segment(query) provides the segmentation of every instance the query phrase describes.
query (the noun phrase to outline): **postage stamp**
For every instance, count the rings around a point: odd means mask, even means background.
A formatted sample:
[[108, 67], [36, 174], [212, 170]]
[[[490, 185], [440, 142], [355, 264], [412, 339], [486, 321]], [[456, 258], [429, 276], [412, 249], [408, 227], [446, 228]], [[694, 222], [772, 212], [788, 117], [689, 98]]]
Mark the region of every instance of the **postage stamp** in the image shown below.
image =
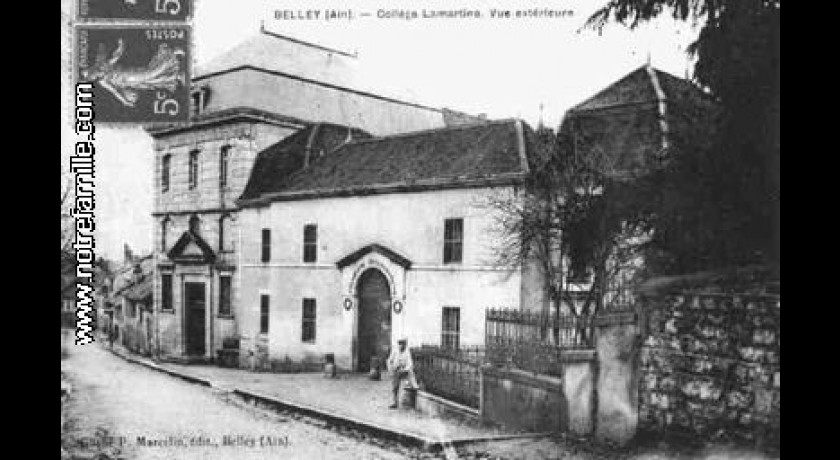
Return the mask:
[[79, 12], [79, 19], [122, 19], [152, 21], [184, 21], [191, 17], [193, 0], [78, 0]]
[[154, 26], [108, 26], [78, 25], [77, 30], [77, 82], [93, 82], [97, 122], [179, 122], [188, 120], [191, 73], [191, 27], [186, 25]]

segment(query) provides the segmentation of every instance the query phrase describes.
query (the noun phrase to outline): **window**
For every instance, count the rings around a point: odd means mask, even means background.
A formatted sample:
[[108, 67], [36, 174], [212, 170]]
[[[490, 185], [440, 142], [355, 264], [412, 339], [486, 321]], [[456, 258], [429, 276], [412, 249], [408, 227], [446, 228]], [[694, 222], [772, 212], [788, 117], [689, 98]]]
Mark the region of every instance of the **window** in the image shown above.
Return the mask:
[[457, 307], [443, 307], [442, 314], [442, 326], [441, 345], [443, 348], [454, 349], [459, 349], [460, 317], [460, 309]]
[[317, 225], [312, 224], [304, 226], [303, 258], [303, 262], [316, 262], [317, 258]]
[[191, 99], [190, 108], [191, 116], [194, 117], [201, 114], [206, 104], [207, 88], [198, 88], [200, 89], [193, 90], [190, 95]]
[[309, 298], [305, 298], [303, 301], [302, 324], [302, 341], [306, 343], [314, 343], [316, 335], [316, 303], [315, 299]]
[[164, 252], [167, 250], [168, 240], [168, 234], [171, 224], [171, 219], [167, 216], [162, 220], [161, 225], [161, 251]]
[[220, 155], [220, 168], [219, 185], [222, 189], [226, 187], [228, 183], [229, 162], [230, 158], [230, 151], [231, 147], [228, 145], [226, 145], [221, 148]]
[[162, 163], [161, 180], [161, 184], [162, 192], [166, 192], [169, 190], [170, 182], [170, 175], [171, 155], [168, 154], [163, 156]]
[[443, 262], [446, 263], [462, 262], [463, 228], [463, 219], [458, 218], [456, 219], [445, 219], [444, 240], [444, 249]]
[[194, 215], [190, 218], [189, 223], [189, 231], [194, 235], [200, 235], [201, 227], [201, 223], [200, 218]]
[[232, 220], [231, 216], [226, 214], [221, 217], [219, 221], [219, 239], [218, 243], [220, 252], [233, 251], [233, 241]]
[[161, 310], [173, 310], [173, 302], [172, 304], [173, 293], [172, 274], [161, 274], [162, 294]]
[[219, 315], [231, 315], [231, 276], [220, 276], [219, 307]]
[[262, 229], [262, 238], [261, 247], [262, 249], [261, 254], [261, 258], [262, 262], [269, 262], [271, 257], [271, 234], [270, 229]]
[[260, 313], [260, 333], [264, 334], [268, 333], [269, 327], [269, 295], [261, 294]]
[[198, 182], [199, 166], [199, 150], [194, 150], [189, 153], [188, 176], [189, 189], [193, 189], [197, 186]]

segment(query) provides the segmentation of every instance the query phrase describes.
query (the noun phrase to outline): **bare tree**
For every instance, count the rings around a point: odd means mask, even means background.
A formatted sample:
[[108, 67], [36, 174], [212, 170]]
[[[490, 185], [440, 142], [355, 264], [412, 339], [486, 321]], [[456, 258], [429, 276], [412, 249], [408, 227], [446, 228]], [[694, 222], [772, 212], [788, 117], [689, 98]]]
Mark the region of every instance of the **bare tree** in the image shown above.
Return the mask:
[[[578, 317], [593, 317], [621, 284], [631, 281], [632, 274], [641, 267], [641, 254], [648, 230], [643, 214], [635, 205], [638, 198], [633, 173], [621, 170], [616, 161], [576, 131], [561, 136], [542, 126], [532, 133], [530, 157], [530, 172], [522, 189], [513, 196], [495, 195], [488, 199], [487, 206], [495, 211], [496, 255], [498, 264], [508, 266], [536, 265], [540, 272], [544, 291], [552, 306], [554, 314], [566, 313]], [[579, 330], [581, 334], [589, 334], [589, 330]], [[559, 331], [554, 330], [555, 341]]]

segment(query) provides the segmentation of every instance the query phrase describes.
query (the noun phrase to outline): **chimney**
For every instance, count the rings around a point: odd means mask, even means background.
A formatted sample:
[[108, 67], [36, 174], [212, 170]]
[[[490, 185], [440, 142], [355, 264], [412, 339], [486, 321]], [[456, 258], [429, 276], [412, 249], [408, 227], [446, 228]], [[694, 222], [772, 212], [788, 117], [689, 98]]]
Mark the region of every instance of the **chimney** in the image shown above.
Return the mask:
[[124, 262], [126, 263], [130, 263], [134, 260], [133, 254], [128, 244], [124, 242]]
[[142, 280], [143, 275], [143, 271], [140, 263], [139, 262], [134, 265], [133, 272], [133, 281], [136, 283]]

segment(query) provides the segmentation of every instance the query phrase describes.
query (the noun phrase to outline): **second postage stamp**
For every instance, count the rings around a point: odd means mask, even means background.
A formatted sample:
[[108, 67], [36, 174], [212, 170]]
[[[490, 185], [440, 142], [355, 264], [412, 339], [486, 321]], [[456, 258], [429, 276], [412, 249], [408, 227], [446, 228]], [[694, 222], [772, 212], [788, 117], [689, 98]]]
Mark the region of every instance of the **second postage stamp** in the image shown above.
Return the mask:
[[77, 55], [76, 65], [78, 82], [89, 82], [94, 84], [94, 100], [98, 121], [138, 123], [159, 122], [182, 122], [188, 120], [191, 70], [191, 28], [186, 25], [154, 26], [114, 26], [80, 25], [77, 29]]

